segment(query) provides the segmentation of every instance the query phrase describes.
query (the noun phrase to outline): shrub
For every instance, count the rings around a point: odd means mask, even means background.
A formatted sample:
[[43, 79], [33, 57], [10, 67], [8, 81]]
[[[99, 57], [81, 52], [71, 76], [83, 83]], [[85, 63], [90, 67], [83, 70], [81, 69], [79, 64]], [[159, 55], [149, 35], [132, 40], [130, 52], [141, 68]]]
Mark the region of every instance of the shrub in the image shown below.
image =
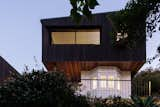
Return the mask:
[[100, 99], [95, 99], [94, 102], [95, 107], [131, 107], [133, 105], [133, 101], [132, 103], [131, 99], [123, 99], [120, 97], [112, 97], [114, 98]]
[[135, 93], [139, 96], [140, 96], [144, 94], [144, 93], [149, 94], [148, 91], [149, 91], [148, 88], [148, 82], [151, 81], [151, 92], [152, 90], [151, 94], [155, 96], [159, 96], [160, 94], [160, 85], [156, 85], [160, 83], [160, 70], [158, 69], [154, 69], [150, 68], [152, 69], [147, 69], [143, 71], [142, 71], [136, 75], [133, 79], [132, 83], [136, 83], [135, 84], [136, 87], [133, 87], [132, 91], [133, 90], [134, 92], [134, 88], [136, 88], [135, 91], [137, 88], [139, 93]]
[[155, 100], [150, 96], [144, 99], [143, 99], [139, 97], [136, 96], [132, 97], [132, 99], [134, 103], [133, 107], [159, 107], [155, 104]]
[[1, 85], [0, 90], [0, 104], [15, 105], [22, 105], [27, 107], [32, 105], [39, 106], [44, 106], [49, 104], [50, 106], [59, 107], [88, 107], [89, 105], [85, 97], [84, 97], [80, 95], [75, 95], [75, 92], [68, 83], [68, 82], [63, 74], [58, 72], [54, 72], [50, 73], [42, 71], [34, 71], [31, 73], [26, 73], [22, 75], [18, 76], [14, 76], [14, 78], [12, 78], [12, 80], [7, 81], [5, 84]]

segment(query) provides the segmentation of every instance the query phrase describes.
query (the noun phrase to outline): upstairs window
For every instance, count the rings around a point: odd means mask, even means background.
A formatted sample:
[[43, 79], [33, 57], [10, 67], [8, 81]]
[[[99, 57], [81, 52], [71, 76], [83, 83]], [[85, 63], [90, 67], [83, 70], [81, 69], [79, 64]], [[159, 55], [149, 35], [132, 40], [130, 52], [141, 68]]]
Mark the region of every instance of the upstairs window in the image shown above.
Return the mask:
[[73, 31], [69, 32], [71, 31], [59, 32], [52, 32], [51, 35], [52, 40], [51, 43], [54, 44], [86, 44], [99, 45], [100, 43], [100, 31], [98, 29], [95, 29], [91, 30], [79, 30]]
[[52, 32], [52, 44], [75, 44], [75, 33], [73, 32]]

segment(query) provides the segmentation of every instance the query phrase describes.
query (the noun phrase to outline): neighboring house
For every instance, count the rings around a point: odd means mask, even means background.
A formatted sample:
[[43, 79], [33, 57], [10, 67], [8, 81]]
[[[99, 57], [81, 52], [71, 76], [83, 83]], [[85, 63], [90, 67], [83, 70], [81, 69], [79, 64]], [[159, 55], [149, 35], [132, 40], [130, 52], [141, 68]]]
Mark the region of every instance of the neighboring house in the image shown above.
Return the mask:
[[125, 98], [129, 98], [131, 94], [131, 79], [143, 65], [146, 60], [146, 45], [145, 41], [137, 43], [137, 47], [132, 49], [124, 48], [118, 48], [114, 46], [113, 47], [111, 34], [113, 25], [111, 21], [106, 16], [107, 13], [103, 13], [99, 14], [94, 14], [90, 21], [83, 17], [81, 22], [77, 24], [69, 17], [46, 19], [41, 20], [42, 26], [42, 60], [48, 71], [52, 71], [56, 69], [58, 71], [64, 72], [71, 81], [77, 82], [81, 82], [82, 85], [81, 90], [81, 94], [88, 94], [93, 97], [97, 96], [97, 97], [120, 96]]
[[20, 74], [16, 71], [17, 70], [13, 68], [5, 59], [0, 56], [0, 82], [1, 82], [9, 78], [9, 76], [10, 78], [13, 73]]

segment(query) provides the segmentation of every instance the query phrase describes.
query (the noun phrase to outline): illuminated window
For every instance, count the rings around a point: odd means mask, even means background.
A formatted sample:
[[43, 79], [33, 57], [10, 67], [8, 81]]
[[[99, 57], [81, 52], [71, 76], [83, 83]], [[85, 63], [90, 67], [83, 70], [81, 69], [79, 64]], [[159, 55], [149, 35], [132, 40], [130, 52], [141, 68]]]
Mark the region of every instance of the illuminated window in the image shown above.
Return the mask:
[[96, 29], [97, 30], [80, 30], [68, 32], [52, 32], [51, 35], [52, 40], [51, 43], [54, 44], [88, 44], [99, 45], [100, 43], [100, 31]]
[[92, 89], [96, 89], [97, 87], [97, 79], [98, 78], [94, 77], [92, 83]]
[[52, 44], [75, 44], [75, 33], [73, 32], [52, 32]]
[[113, 90], [114, 86], [114, 77], [113, 76], [109, 76], [108, 79], [108, 88], [112, 88]]
[[77, 43], [78, 44], [96, 44], [94, 45], [98, 44], [96, 45], [100, 44], [100, 33], [98, 32], [93, 31], [95, 32], [77, 32], [76, 38], [77, 38], [76, 44]]
[[100, 87], [102, 88], [106, 88], [107, 87], [106, 84], [106, 77], [107, 76], [104, 75], [100, 76], [101, 81], [100, 79]]
[[120, 80], [118, 78], [117, 85], [117, 89], [120, 90]]

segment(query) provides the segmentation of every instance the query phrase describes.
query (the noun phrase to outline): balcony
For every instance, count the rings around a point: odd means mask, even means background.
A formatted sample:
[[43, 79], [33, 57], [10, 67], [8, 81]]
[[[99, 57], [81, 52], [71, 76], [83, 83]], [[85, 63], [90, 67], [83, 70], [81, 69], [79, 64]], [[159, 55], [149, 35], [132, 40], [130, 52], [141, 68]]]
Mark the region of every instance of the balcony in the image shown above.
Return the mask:
[[[130, 80], [114, 80], [98, 79], [81, 79], [79, 91], [78, 89], [78, 93], [83, 95], [88, 96], [92, 98], [106, 98], [115, 96], [119, 96], [123, 98], [130, 98], [131, 96], [132, 95], [141, 96], [145, 97], [143, 96], [148, 96], [149, 94], [149, 87], [148, 82], [141, 81], [135, 82], [134, 82]], [[144, 88], [139, 88], [139, 87], [141, 83], [141, 87], [143, 87]]]

